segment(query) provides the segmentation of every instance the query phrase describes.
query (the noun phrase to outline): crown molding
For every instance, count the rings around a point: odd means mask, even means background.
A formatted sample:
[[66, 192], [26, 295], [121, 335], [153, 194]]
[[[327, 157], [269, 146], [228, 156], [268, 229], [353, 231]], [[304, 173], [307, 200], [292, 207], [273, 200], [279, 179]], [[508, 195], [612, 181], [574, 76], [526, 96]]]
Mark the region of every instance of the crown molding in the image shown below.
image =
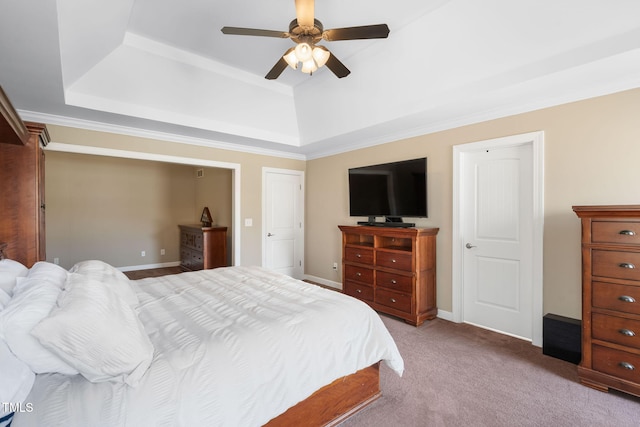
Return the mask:
[[230, 151], [298, 160], [306, 160], [306, 156], [301, 154], [231, 143], [164, 132], [154, 131], [81, 119], [22, 110], [18, 110], [21, 117], [25, 120], [94, 131], [103, 132], [164, 141], [212, 148]]

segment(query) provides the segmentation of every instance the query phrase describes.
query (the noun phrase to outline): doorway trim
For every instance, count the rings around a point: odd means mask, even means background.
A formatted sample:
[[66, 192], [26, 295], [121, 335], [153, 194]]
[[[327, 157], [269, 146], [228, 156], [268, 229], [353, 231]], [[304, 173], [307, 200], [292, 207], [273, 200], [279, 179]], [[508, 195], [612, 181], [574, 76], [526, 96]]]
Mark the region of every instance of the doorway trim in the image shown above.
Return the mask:
[[232, 265], [240, 265], [241, 249], [240, 205], [241, 173], [241, 168], [240, 164], [186, 157], [174, 156], [106, 148], [63, 143], [50, 142], [46, 147], [46, 151], [51, 151], [93, 155], [162, 162], [196, 166], [220, 168], [232, 170], [232, 219], [233, 240]]
[[544, 221], [544, 131], [538, 131], [463, 144], [453, 146], [452, 240], [452, 313], [453, 321], [459, 323], [464, 320], [463, 305], [463, 234], [463, 215], [461, 211], [463, 191], [462, 184], [462, 161], [465, 153], [486, 149], [495, 149], [523, 145], [530, 145], [532, 149], [533, 196], [532, 213], [533, 222], [532, 227], [533, 252], [532, 267], [532, 345], [542, 347], [543, 296], [543, 243]]

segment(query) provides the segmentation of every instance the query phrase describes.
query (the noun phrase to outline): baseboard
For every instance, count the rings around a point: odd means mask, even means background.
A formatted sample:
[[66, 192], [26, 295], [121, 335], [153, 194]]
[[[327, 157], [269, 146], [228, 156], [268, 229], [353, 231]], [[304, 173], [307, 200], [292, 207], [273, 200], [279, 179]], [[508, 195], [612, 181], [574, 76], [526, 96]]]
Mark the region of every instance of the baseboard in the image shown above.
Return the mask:
[[180, 265], [180, 261], [173, 261], [175, 262], [170, 262], [151, 264], [139, 265], [131, 266], [117, 267], [117, 269], [124, 272], [131, 271], [143, 270], [159, 268], [175, 267]]
[[448, 311], [443, 311], [445, 310], [438, 309], [438, 312], [437, 317], [448, 321], [454, 322], [453, 313]]
[[303, 279], [313, 282], [326, 286], [340, 290], [343, 290], [341, 282], [337, 282], [322, 278], [311, 275], [305, 274]]

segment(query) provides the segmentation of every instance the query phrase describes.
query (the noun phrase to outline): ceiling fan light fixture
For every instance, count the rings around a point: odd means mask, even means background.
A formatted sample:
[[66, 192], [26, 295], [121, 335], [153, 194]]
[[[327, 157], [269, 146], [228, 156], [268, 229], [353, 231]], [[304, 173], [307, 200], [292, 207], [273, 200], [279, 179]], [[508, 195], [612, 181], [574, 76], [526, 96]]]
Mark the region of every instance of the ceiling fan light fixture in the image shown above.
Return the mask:
[[299, 42], [295, 48], [295, 54], [298, 60], [303, 63], [311, 59], [312, 59], [312, 48], [308, 43], [304, 42], [300, 43]]
[[311, 74], [317, 70], [318, 68], [313, 58], [310, 59], [302, 62], [302, 67], [301, 71], [304, 73]]
[[291, 48], [283, 57], [283, 58], [291, 68], [295, 69], [294, 70], [298, 68], [298, 62], [299, 62], [295, 52], [294, 48]]
[[317, 65], [318, 68], [324, 66], [328, 60], [331, 54], [330, 53], [325, 47], [321, 46], [315, 46], [312, 51], [312, 55], [314, 60]]

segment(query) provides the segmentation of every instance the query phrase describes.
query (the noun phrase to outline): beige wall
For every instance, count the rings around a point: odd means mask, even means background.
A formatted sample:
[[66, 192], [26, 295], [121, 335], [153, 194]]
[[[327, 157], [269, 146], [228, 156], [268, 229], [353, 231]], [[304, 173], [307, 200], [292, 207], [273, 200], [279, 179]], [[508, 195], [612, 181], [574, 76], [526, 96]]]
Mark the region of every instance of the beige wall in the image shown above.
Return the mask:
[[[194, 223], [195, 211], [195, 180], [193, 167], [175, 164], [68, 153], [48, 152], [46, 157], [47, 255], [49, 262], [57, 257], [63, 267], [70, 268], [75, 262], [86, 259], [101, 259], [119, 267], [179, 261], [178, 223]], [[165, 249], [165, 255], [161, 256], [160, 249]], [[142, 258], [141, 251], [147, 254]]]
[[[52, 142], [143, 153], [151, 153], [159, 155], [231, 163], [240, 165], [240, 203], [241, 207], [240, 218], [253, 218], [253, 227], [241, 227], [240, 254], [242, 265], [260, 265], [262, 260], [261, 249], [261, 228], [262, 212], [261, 208], [262, 168], [266, 167], [299, 170], [305, 170], [305, 162], [301, 160], [291, 159], [255, 154], [238, 152], [195, 145], [190, 145], [137, 137], [85, 130], [54, 125], [47, 125]], [[49, 241], [47, 247], [48, 257], [55, 256], [49, 251]]]
[[[232, 190], [231, 171], [227, 169], [201, 168], [187, 165], [60, 152], [48, 152], [46, 156], [47, 236], [47, 257], [50, 262], [57, 258], [63, 267], [70, 268], [75, 262], [89, 258], [101, 259], [119, 267], [178, 262], [180, 257], [178, 224], [198, 224], [204, 206], [209, 206], [216, 223], [232, 228]], [[203, 178], [196, 178], [196, 169], [203, 169]], [[229, 239], [228, 243], [230, 263], [232, 243]]]
[[428, 160], [429, 219], [416, 219], [418, 226], [439, 227], [437, 257], [438, 307], [447, 311], [452, 311], [451, 257], [452, 219], [452, 149], [454, 145], [535, 131], [545, 131], [544, 300], [544, 311], [576, 318], [581, 318], [580, 222], [571, 209], [572, 205], [605, 204], [640, 204], [640, 168], [637, 163], [640, 156], [640, 89], [624, 92], [404, 140], [307, 162], [306, 223], [306, 274], [341, 282], [340, 272], [332, 271], [332, 263], [341, 259], [341, 245], [338, 224], [354, 224], [357, 219], [348, 216], [347, 169], [351, 167], [425, 156]]

